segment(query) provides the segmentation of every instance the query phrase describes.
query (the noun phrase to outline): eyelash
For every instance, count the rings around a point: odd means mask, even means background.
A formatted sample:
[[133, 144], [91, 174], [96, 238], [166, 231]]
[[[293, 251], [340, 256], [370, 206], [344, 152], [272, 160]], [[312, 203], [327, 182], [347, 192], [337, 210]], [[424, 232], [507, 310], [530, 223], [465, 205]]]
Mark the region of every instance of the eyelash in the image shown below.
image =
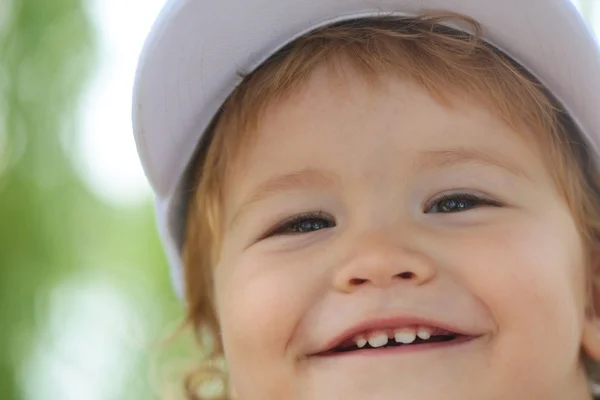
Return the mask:
[[[488, 206], [501, 207], [503, 204], [497, 201], [469, 193], [457, 192], [443, 195], [434, 199], [427, 203], [426, 208], [425, 206], [426, 213], [430, 211], [433, 206], [439, 203], [450, 200], [469, 201], [475, 202], [477, 204], [471, 207], [464, 210], [469, 210], [477, 207], [483, 205]], [[458, 212], [454, 211], [452, 212], [447, 212], [447, 214]]]
[[[335, 226], [335, 222], [331, 216], [321, 211], [316, 212], [309, 212], [296, 215], [281, 222], [263, 238], [282, 235], [290, 235], [314, 232], [315, 231], [305, 232], [291, 231], [290, 229], [302, 222], [313, 220], [319, 220], [326, 221], [329, 226], [320, 229], [331, 228]], [[427, 203], [425, 209], [425, 213], [430, 212], [435, 205], [443, 202], [453, 200], [459, 202], [463, 201], [474, 202], [473, 206], [466, 208], [456, 210], [458, 211], [443, 212], [443, 214], [450, 214], [468, 210], [482, 206], [486, 206], [501, 207], [503, 204], [497, 201], [478, 196], [470, 193], [459, 193], [446, 194], [436, 198]]]
[[332, 217], [321, 211], [316, 212], [309, 212], [296, 215], [283, 221], [275, 228], [267, 235], [265, 237], [288, 234], [299, 234], [303, 232], [299, 232], [287, 231], [293, 226], [305, 221], [312, 220], [323, 220], [328, 222], [331, 226], [326, 227], [329, 228], [335, 226], [335, 223]]

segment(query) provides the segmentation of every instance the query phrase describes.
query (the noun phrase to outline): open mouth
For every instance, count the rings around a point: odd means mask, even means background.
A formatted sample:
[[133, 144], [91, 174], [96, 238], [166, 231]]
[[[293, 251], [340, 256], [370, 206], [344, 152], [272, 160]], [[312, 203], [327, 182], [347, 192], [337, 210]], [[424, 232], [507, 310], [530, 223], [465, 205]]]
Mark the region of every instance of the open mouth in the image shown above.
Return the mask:
[[465, 341], [469, 339], [469, 336], [464, 335], [440, 329], [425, 327], [417, 327], [392, 330], [383, 330], [366, 332], [344, 339], [333, 347], [316, 355], [322, 356], [369, 350], [374, 351], [399, 347], [408, 347], [441, 343]]
[[415, 339], [414, 342], [408, 344], [406, 343], [399, 343], [392, 339], [388, 339], [386, 343], [382, 346], [375, 347], [367, 342], [362, 348], [355, 344], [344, 346], [339, 346], [331, 350], [329, 353], [340, 353], [363, 350], [376, 349], [384, 349], [392, 347], [413, 346], [423, 344], [431, 343], [448, 342], [457, 339], [459, 335], [447, 335], [442, 336], [435, 336], [430, 338], [426, 340], [419, 338]]

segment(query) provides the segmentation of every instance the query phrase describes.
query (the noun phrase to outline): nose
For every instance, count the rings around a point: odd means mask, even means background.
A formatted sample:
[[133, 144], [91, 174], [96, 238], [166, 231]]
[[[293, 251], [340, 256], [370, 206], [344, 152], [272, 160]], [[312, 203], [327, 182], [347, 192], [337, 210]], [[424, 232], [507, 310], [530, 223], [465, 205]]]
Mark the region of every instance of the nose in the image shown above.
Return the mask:
[[337, 290], [349, 293], [367, 286], [382, 288], [398, 284], [402, 284], [419, 286], [428, 282], [436, 276], [437, 270], [432, 260], [420, 251], [409, 247], [407, 243], [400, 243], [388, 235], [380, 234], [357, 238], [348, 244], [349, 251], [334, 276], [334, 285]]

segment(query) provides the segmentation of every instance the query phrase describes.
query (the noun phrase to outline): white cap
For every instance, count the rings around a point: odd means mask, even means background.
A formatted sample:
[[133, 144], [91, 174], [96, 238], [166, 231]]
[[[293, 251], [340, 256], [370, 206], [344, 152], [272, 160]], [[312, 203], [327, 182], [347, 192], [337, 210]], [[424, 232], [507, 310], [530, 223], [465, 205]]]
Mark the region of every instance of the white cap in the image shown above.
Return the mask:
[[184, 194], [186, 170], [209, 124], [223, 103], [240, 82], [239, 71], [250, 72], [282, 47], [305, 33], [333, 22], [390, 13], [408, 16], [420, 15], [424, 10], [441, 10], [457, 12], [472, 17], [484, 26], [484, 39], [504, 52], [536, 76], [558, 99], [576, 122], [592, 149], [591, 154], [598, 159], [600, 143], [600, 53], [593, 36], [569, 0], [168, 0], [149, 34], [139, 61], [134, 90], [133, 125], [138, 152], [147, 177], [155, 193], [159, 229], [169, 259], [174, 287], [180, 298], [184, 293], [183, 271], [181, 256], [187, 198]]

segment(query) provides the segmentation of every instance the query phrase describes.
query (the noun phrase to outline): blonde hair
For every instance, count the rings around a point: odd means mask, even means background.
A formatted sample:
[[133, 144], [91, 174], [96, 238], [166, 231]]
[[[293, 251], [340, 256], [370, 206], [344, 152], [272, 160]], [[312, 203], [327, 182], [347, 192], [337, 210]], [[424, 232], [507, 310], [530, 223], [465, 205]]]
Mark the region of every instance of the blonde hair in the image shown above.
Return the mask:
[[[462, 93], [485, 105], [530, 142], [538, 145], [558, 188], [570, 208], [584, 243], [590, 251], [596, 250], [600, 228], [600, 203], [597, 196], [600, 180], [584, 145], [578, 138], [576, 126], [543, 86], [536, 79], [499, 51], [480, 39], [482, 27], [472, 19], [461, 15], [445, 13], [431, 13], [423, 16], [411, 18], [388, 16], [342, 22], [316, 30], [298, 39], [281, 50], [244, 79], [227, 101], [213, 123], [192, 170], [183, 255], [187, 298], [187, 323], [193, 327], [201, 340], [207, 336], [213, 339], [213, 346], [207, 352], [207, 363], [190, 376], [185, 385], [188, 399], [201, 400], [196, 387], [205, 375], [215, 373], [214, 362], [222, 360], [223, 354], [214, 304], [212, 270], [218, 261], [221, 236], [221, 204], [228, 165], [240, 155], [240, 149], [253, 138], [262, 117], [270, 105], [283, 99], [304, 84], [317, 66], [351, 66], [367, 81], [374, 84], [391, 75], [417, 83], [443, 104], [452, 106], [447, 93]], [[466, 28], [471, 34], [446, 27], [447, 22]], [[588, 362], [588, 373], [595, 375], [592, 364]], [[221, 398], [227, 398], [227, 383]]]

